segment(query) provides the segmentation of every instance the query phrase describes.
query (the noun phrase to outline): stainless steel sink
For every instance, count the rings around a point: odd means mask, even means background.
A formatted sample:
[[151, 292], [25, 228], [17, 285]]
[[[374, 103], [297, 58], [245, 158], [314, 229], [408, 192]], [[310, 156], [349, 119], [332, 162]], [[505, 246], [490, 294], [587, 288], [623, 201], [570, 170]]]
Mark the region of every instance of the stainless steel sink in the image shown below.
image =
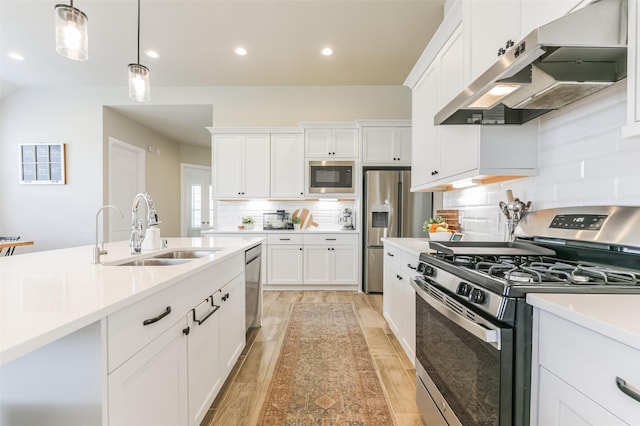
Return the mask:
[[158, 259], [195, 259], [204, 257], [209, 255], [217, 251], [222, 250], [219, 248], [212, 249], [185, 249], [167, 252], [153, 256], [153, 258]]
[[221, 248], [196, 248], [192, 249], [180, 249], [159, 254], [141, 259], [132, 260], [124, 263], [115, 263], [114, 266], [168, 266], [182, 264], [207, 256], [217, 251], [223, 250]]
[[182, 264], [190, 262], [192, 259], [161, 258], [147, 258], [143, 259], [139, 259], [124, 263], [116, 265], [117, 266], [168, 266]]

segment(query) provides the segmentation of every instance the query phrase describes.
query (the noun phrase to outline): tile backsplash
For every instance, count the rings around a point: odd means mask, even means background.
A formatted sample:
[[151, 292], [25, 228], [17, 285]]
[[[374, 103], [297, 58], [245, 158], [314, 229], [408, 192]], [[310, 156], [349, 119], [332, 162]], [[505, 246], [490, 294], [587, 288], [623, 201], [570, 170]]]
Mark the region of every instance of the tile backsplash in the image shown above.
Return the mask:
[[241, 223], [241, 218], [245, 216], [250, 216], [254, 218], [254, 230], [261, 230], [263, 226], [263, 213], [274, 212], [277, 210], [284, 210], [291, 214], [297, 209], [307, 208], [313, 217], [314, 222], [318, 223], [317, 229], [333, 229], [341, 227], [339, 220], [344, 208], [349, 208], [353, 210], [355, 215], [355, 224], [358, 228], [357, 202], [353, 201], [311, 201], [301, 200], [281, 201], [259, 200], [250, 200], [248, 201], [216, 201], [216, 208], [217, 230], [225, 230], [236, 229], [237, 225]]
[[612, 88], [594, 95], [554, 113], [550, 113], [540, 119], [539, 164], [537, 176], [452, 191], [443, 194], [443, 209], [459, 209], [461, 226], [467, 240], [500, 241], [504, 239], [505, 219], [499, 210], [498, 203], [507, 200], [505, 190], [512, 189], [514, 196], [523, 201], [532, 201], [531, 210], [547, 208], [583, 205], [627, 205], [640, 206], [640, 138], [625, 139], [621, 138], [621, 129], [626, 123], [626, 85], [623, 81]]

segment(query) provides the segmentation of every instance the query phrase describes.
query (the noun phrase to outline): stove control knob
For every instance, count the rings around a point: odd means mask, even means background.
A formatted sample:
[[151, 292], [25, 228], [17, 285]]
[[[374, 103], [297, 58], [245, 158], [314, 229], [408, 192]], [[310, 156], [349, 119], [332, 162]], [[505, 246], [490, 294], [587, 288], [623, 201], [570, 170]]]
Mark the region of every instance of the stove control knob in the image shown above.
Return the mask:
[[460, 282], [456, 290], [456, 293], [463, 296], [467, 297], [469, 294], [472, 288], [468, 283], [464, 282]]
[[435, 268], [425, 264], [423, 270], [423, 274], [424, 276], [433, 277], [436, 275], [436, 271]]
[[480, 304], [484, 303], [485, 299], [485, 292], [480, 289], [475, 288], [470, 291], [468, 296], [468, 300], [473, 303]]

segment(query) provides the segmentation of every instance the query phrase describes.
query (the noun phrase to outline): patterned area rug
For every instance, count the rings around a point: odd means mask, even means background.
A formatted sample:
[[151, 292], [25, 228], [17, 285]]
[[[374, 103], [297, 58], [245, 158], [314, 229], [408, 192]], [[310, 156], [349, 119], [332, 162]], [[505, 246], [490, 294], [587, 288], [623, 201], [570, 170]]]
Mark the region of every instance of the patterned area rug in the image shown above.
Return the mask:
[[392, 425], [393, 421], [373, 364], [365, 339], [351, 304], [347, 303], [294, 303], [281, 350], [258, 421], [258, 425], [313, 426], [337, 425], [352, 426], [375, 425]]

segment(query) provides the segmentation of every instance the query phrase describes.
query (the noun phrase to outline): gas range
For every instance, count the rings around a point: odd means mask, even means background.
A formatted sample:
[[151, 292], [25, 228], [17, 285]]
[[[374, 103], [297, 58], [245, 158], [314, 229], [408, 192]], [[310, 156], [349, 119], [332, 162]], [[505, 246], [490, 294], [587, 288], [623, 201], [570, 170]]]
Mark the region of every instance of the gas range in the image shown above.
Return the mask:
[[500, 320], [510, 321], [510, 299], [525, 297], [527, 293], [590, 293], [609, 294], [613, 293], [632, 294], [640, 293], [640, 207], [610, 207], [596, 206], [541, 210], [532, 212], [525, 216], [516, 229], [514, 242], [430, 242], [431, 253], [421, 253], [418, 270], [427, 281], [434, 282], [463, 301]]
[[501, 426], [528, 426], [530, 416], [533, 308], [526, 303], [526, 295], [533, 292], [560, 293], [640, 294], [640, 207], [611, 207], [597, 206], [541, 210], [528, 213], [519, 223], [512, 242], [430, 242], [431, 251], [420, 255], [417, 274], [410, 283], [416, 293], [416, 400], [426, 423], [460, 426], [474, 424]]

